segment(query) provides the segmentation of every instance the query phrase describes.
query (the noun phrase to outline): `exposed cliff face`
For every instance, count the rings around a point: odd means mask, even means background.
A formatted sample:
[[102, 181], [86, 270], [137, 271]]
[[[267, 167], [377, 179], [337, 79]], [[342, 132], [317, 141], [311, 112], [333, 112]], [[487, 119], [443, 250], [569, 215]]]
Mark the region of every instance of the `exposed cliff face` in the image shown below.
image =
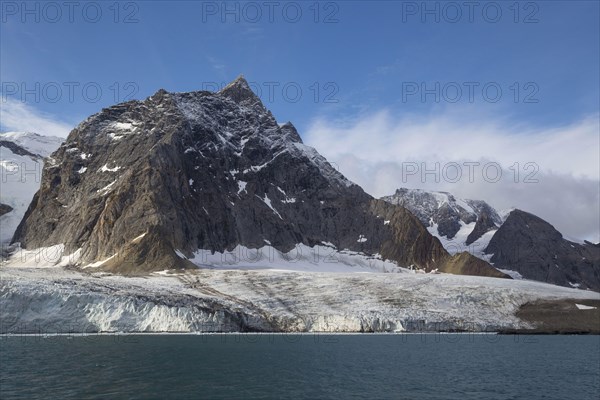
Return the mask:
[[[54, 153], [44, 169], [41, 186], [14, 237], [24, 248], [39, 248], [63, 243], [73, 251], [81, 248], [79, 265], [94, 263], [107, 269], [128, 273], [193, 266], [187, 258], [199, 249], [223, 252], [240, 245], [257, 249], [268, 244], [285, 253], [300, 243], [309, 246], [330, 243], [340, 250], [347, 249], [394, 260], [403, 266], [413, 264], [426, 270], [443, 269], [451, 258], [415, 217], [403, 208], [375, 200], [333, 168], [316, 150], [305, 145], [291, 123], [280, 125], [252, 92], [244, 78], [239, 78], [220, 92], [169, 93], [161, 90], [144, 101], [132, 101], [105, 109], [87, 119], [71, 132], [66, 142]], [[452, 267], [453, 272], [461, 273], [480, 263], [477, 259], [463, 259], [461, 268]], [[497, 276], [497, 271], [487, 264], [478, 269], [478, 274]]]
[[524, 278], [542, 281], [559, 285], [600, 291], [600, 245], [587, 242], [583, 244], [575, 243], [565, 239], [551, 224], [532, 214], [519, 210], [513, 210], [494, 236], [485, 250], [489, 254], [493, 254], [491, 260], [496, 267], [518, 271]]
[[492, 208], [485, 204], [486, 208], [479, 213], [474, 227], [470, 234], [467, 237], [465, 244], [469, 246], [480, 238], [486, 233], [498, 229], [497, 221], [494, 217], [494, 212]]

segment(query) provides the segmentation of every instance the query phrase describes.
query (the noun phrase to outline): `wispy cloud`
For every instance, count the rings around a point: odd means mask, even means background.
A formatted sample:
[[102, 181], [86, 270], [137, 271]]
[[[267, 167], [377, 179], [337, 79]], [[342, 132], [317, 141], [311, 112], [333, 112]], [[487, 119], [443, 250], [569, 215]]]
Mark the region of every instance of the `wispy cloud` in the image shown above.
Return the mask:
[[[433, 118], [411, 117], [395, 118], [387, 109], [355, 120], [335, 121], [321, 118], [314, 121], [304, 136], [308, 144], [315, 147], [326, 157], [337, 164], [341, 172], [376, 197], [393, 193], [398, 187], [406, 187], [448, 191], [462, 197], [486, 200], [498, 208], [517, 207], [536, 214], [552, 223], [565, 234], [596, 241], [600, 239], [599, 184], [600, 176], [599, 137], [600, 123], [596, 114], [571, 125], [546, 129], [515, 125], [474, 114], [466, 115], [462, 112], [441, 114]], [[463, 176], [457, 180], [458, 169]], [[471, 167], [465, 163], [480, 163]], [[495, 177], [500, 166], [500, 178]], [[489, 164], [490, 170], [483, 171]], [[469, 167], [473, 173], [471, 180]]]
[[0, 130], [5, 131], [24, 131], [35, 132], [44, 135], [51, 136], [66, 137], [71, 130], [73, 129], [74, 125], [60, 120], [54, 116], [40, 111], [33, 107], [23, 102], [8, 98], [0, 99]]
[[210, 65], [213, 69], [219, 76], [219, 77], [224, 78], [227, 74], [227, 66], [220, 60], [215, 57], [211, 56], [206, 57]]

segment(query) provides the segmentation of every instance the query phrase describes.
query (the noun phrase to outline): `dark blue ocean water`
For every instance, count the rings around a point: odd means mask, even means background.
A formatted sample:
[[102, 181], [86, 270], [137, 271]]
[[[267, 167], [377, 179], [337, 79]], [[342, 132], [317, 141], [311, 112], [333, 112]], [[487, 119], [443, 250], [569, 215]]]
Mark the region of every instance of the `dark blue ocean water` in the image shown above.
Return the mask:
[[22, 336], [0, 338], [0, 399], [111, 399], [115, 398], [242, 399], [490, 399], [598, 399], [600, 392], [600, 336], [558, 336], [432, 335], [242, 335], [144, 335], [57, 337]]

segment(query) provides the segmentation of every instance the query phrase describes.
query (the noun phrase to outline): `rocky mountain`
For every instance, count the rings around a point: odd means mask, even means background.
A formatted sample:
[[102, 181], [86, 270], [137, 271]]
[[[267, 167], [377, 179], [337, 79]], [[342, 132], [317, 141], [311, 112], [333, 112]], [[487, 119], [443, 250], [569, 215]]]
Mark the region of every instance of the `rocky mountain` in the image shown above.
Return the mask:
[[593, 244], [589, 242], [577, 243], [567, 240], [551, 224], [532, 214], [519, 210], [514, 210], [508, 216], [506, 220], [490, 240], [485, 252], [492, 255], [491, 262], [498, 268], [516, 271], [525, 278], [551, 283], [558, 285], [600, 291], [600, 244]]
[[483, 261], [466, 253], [453, 257], [445, 251], [439, 240], [430, 235], [417, 218], [404, 208], [373, 198], [338, 172], [314, 149], [304, 145], [292, 123], [279, 124], [241, 76], [219, 92], [170, 93], [162, 89], [144, 101], [129, 101], [103, 110], [85, 120], [71, 132], [65, 143], [50, 157], [44, 167], [41, 185], [12, 240], [29, 249], [61, 245], [77, 265], [135, 274], [142, 272], [207, 265], [211, 254], [237, 251], [240, 258], [256, 256], [238, 252], [268, 248], [286, 254], [303, 247], [325, 246], [336, 251], [348, 250], [377, 259], [392, 260], [402, 266], [412, 265], [427, 271], [439, 270], [455, 273], [507, 277]]
[[7, 243], [12, 237], [17, 226], [23, 217], [35, 193], [39, 189], [44, 158], [57, 149], [64, 139], [56, 137], [50, 137], [28, 132], [9, 132], [0, 134], [0, 172], [1, 176], [0, 203], [0, 244]]
[[393, 195], [382, 197], [384, 201], [407, 208], [420, 220], [430, 233], [440, 239], [448, 251], [454, 253], [466, 250], [474, 254], [481, 256], [491, 237], [503, 222], [499, 213], [484, 201], [457, 198], [451, 194], [446, 192], [427, 191], [416, 189], [399, 188]]
[[383, 197], [385, 201], [404, 206], [417, 216], [430, 233], [438, 237], [449, 252], [454, 253], [465, 250], [478, 257], [488, 260], [497, 268], [514, 276], [565, 286], [600, 291], [600, 245], [587, 242], [578, 243], [565, 239], [551, 224], [532, 214], [516, 209], [505, 212], [498, 212], [484, 201], [459, 199], [447, 192], [432, 192], [401, 188], [396, 191], [394, 195]]

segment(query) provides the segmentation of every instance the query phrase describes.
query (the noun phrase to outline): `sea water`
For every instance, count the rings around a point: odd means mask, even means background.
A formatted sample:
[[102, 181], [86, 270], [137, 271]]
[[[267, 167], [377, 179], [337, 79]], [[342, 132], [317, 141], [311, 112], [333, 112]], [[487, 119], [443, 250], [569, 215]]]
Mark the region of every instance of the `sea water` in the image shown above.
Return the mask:
[[433, 399], [597, 399], [600, 392], [600, 336], [550, 336], [447, 334], [373, 334], [347, 335], [315, 334], [258, 334], [138, 335], [116, 335], [62, 336], [0, 336], [0, 399], [105, 399], [109, 398], [150, 399]]

